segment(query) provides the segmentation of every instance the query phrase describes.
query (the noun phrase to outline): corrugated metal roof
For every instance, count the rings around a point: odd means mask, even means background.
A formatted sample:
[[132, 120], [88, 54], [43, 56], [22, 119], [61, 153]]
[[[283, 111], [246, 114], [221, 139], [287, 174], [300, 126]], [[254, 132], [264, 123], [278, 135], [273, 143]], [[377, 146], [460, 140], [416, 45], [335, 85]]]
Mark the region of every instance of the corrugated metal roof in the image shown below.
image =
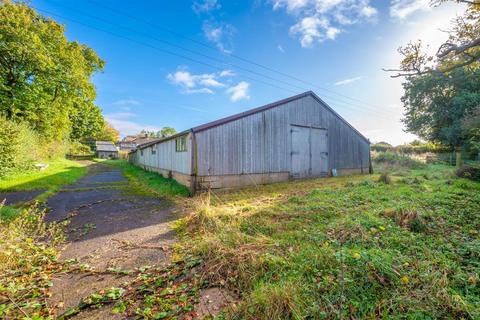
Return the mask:
[[96, 146], [96, 151], [100, 151], [111, 152], [118, 151], [118, 150], [114, 144], [110, 141], [97, 141], [95, 142]]
[[321, 104], [323, 105], [337, 117], [346, 124], [362, 138], [370, 144], [370, 141], [341, 116], [332, 108], [312, 91], [308, 91], [303, 93], [284, 99], [253, 109], [227, 117], [204, 124], [184, 131], [171, 136], [141, 145], [136, 148], [139, 149], [143, 149], [154, 144], [165, 141], [170, 140], [189, 133], [189, 132], [193, 132], [193, 133], [201, 131], [217, 126], [257, 113], [288, 103], [295, 100], [303, 98], [307, 96], [311, 96]]

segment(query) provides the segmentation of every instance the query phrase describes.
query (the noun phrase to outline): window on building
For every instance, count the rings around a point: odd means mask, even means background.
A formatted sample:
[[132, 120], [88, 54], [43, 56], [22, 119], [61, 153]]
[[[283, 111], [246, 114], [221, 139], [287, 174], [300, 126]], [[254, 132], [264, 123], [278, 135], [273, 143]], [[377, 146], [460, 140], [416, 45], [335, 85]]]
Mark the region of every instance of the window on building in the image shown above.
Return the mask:
[[143, 150], [140, 150], [140, 155], [143, 156]]
[[176, 152], [186, 152], [187, 150], [187, 136], [182, 136], [176, 139]]
[[152, 145], [151, 150], [151, 154], [154, 155], [156, 154], [156, 151], [154, 147]]

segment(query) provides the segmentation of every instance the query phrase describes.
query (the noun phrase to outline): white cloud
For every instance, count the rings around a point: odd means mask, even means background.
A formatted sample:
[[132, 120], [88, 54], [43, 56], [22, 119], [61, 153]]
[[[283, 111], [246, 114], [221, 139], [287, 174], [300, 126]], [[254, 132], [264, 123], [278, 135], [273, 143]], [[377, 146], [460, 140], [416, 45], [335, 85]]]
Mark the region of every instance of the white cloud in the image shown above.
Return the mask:
[[390, 11], [390, 16], [393, 18], [402, 20], [419, 11], [424, 11], [432, 9], [430, 5], [430, 0], [391, 0]]
[[219, 73], [220, 78], [221, 77], [232, 77], [236, 75], [232, 70], [224, 70]]
[[292, 15], [298, 20], [289, 30], [291, 35], [299, 38], [302, 47], [310, 47], [316, 42], [321, 42], [327, 40], [334, 40], [340, 33], [344, 31], [344, 27], [366, 21], [375, 21], [378, 13], [377, 9], [370, 5], [370, 0], [273, 0], [273, 7], [275, 11], [284, 8], [288, 14]]
[[284, 48], [280, 45], [278, 45], [277, 48], [281, 53], [285, 53], [285, 52]]
[[300, 41], [302, 47], [311, 47], [315, 40], [322, 41], [329, 39], [334, 40], [341, 30], [334, 27], [330, 26], [329, 21], [327, 19], [315, 16], [306, 17], [290, 28], [291, 35], [299, 35]]
[[248, 99], [250, 98], [249, 94], [249, 90], [250, 84], [244, 81], [240, 81], [236, 86], [231, 87], [226, 90], [226, 93], [230, 94], [230, 100], [234, 102], [244, 99]]
[[333, 84], [337, 86], [339, 85], [343, 85], [358, 81], [362, 79], [362, 77], [360, 76], [356, 77], [355, 77], [339, 81], [338, 81]]
[[132, 135], [139, 133], [143, 129], [150, 131], [158, 131], [160, 128], [152, 125], [137, 123], [131, 119], [136, 117], [136, 115], [132, 113], [127, 113], [120, 112], [116, 113], [105, 114], [105, 119], [116, 129], [120, 132], [121, 136]]
[[224, 70], [220, 72], [216, 73], [198, 74], [192, 74], [188, 71], [183, 69], [182, 70], [178, 70], [174, 73], [169, 73], [166, 78], [173, 84], [180, 86], [186, 94], [201, 93], [214, 94], [214, 89], [223, 88], [227, 85], [223, 83], [218, 78], [227, 78], [235, 76], [234, 72], [231, 70]]
[[218, 23], [214, 21], [204, 21], [202, 29], [207, 40], [215, 44], [215, 45], [221, 52], [229, 54], [233, 51], [233, 36], [235, 32], [235, 28], [232, 25], [224, 23]]
[[112, 105], [121, 106], [136, 105], [140, 105], [140, 102], [138, 100], [130, 99], [127, 99], [123, 100], [119, 100], [112, 103]]
[[198, 14], [206, 12], [210, 12], [217, 9], [221, 8], [221, 6], [218, 2], [217, 0], [206, 0], [202, 1], [195, 1], [192, 6], [193, 11]]

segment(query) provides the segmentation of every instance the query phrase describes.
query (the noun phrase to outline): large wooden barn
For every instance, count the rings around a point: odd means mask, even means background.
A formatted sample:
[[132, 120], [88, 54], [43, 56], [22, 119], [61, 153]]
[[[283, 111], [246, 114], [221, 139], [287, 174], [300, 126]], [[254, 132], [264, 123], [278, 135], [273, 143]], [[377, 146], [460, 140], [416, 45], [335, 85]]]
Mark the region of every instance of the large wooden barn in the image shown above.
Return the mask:
[[370, 165], [370, 142], [315, 94], [311, 91], [190, 129], [164, 139], [160, 139], [140, 146], [129, 154], [129, 161], [150, 171], [154, 171], [173, 178], [193, 191], [210, 188], [230, 188], [320, 176], [368, 173]]

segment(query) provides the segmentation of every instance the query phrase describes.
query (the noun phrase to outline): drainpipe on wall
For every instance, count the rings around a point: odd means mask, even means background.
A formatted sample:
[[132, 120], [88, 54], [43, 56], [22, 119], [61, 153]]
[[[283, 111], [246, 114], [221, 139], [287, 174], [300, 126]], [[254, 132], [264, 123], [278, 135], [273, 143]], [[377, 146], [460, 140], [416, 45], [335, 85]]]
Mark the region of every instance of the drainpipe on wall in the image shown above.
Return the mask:
[[192, 147], [191, 166], [191, 174], [190, 191], [193, 196], [196, 192], [197, 163], [197, 148], [195, 136], [195, 133], [192, 128], [191, 133], [191, 138], [192, 144], [191, 142]]

